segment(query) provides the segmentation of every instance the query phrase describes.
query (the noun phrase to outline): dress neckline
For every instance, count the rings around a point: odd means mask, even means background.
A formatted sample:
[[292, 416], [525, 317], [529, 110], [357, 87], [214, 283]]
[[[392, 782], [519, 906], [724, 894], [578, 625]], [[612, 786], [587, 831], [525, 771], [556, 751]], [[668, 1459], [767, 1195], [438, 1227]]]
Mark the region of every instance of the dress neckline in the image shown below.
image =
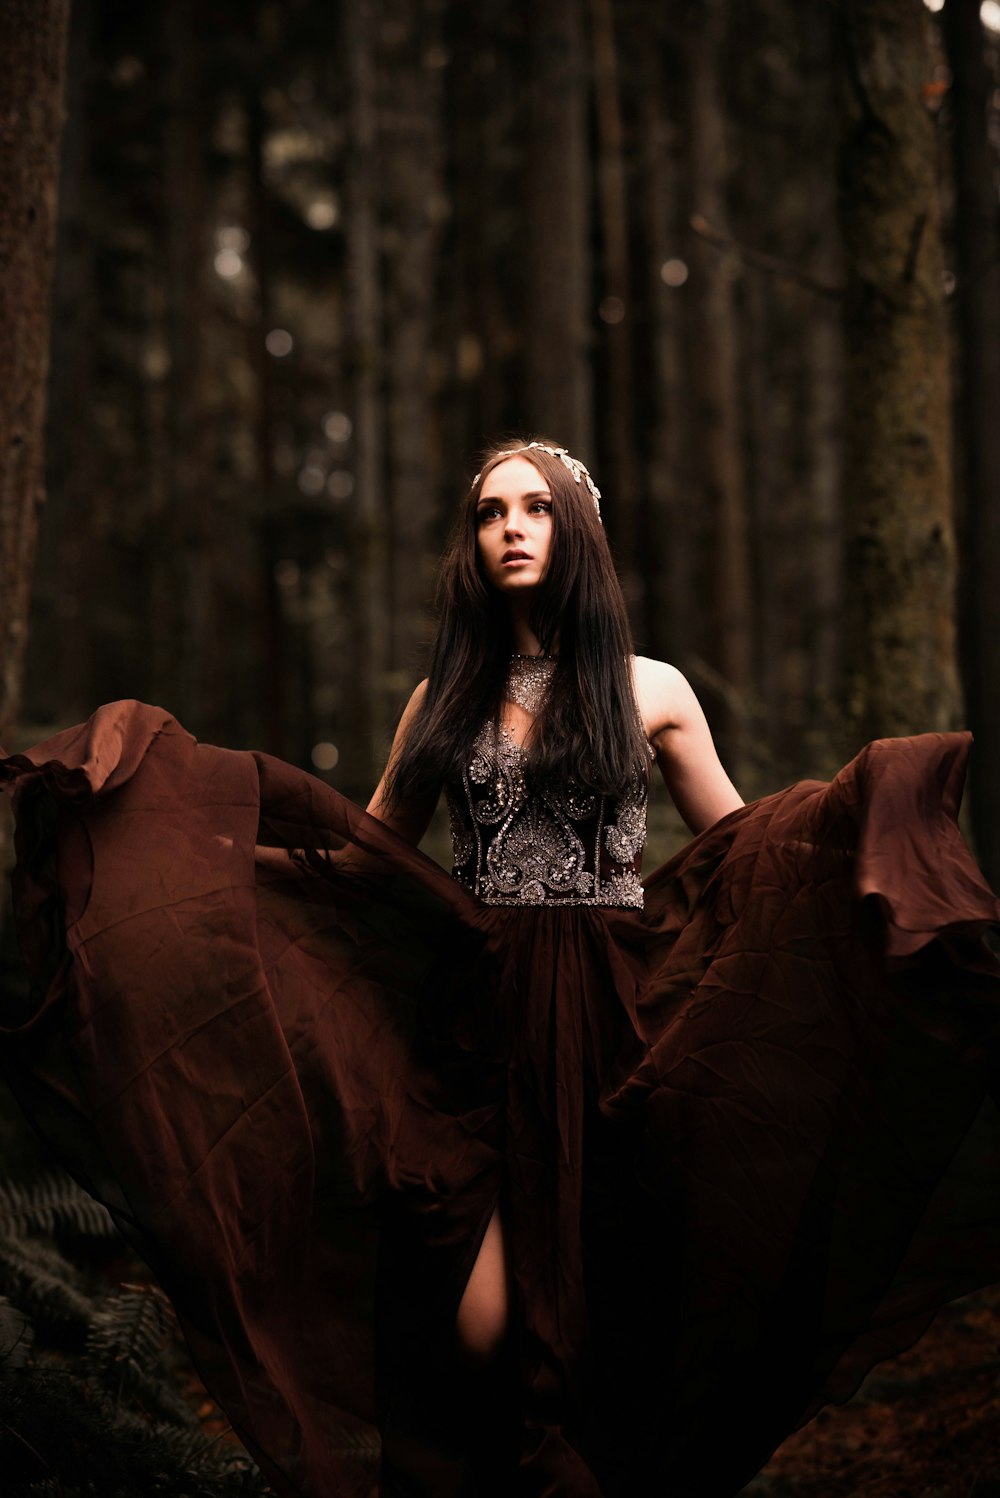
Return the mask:
[[[529, 714], [533, 722], [543, 706], [557, 662], [557, 657], [545, 654], [531, 655], [515, 652], [511, 656], [504, 694], [506, 699]], [[516, 738], [509, 726], [501, 720], [499, 725], [500, 733], [509, 745], [526, 755], [528, 748], [527, 741]], [[652, 762], [656, 760], [656, 750], [644, 732], [645, 743]]]
[[511, 656], [504, 691], [507, 700], [522, 708], [535, 718], [544, 705], [556, 666], [556, 659], [550, 656], [529, 656], [515, 653]]

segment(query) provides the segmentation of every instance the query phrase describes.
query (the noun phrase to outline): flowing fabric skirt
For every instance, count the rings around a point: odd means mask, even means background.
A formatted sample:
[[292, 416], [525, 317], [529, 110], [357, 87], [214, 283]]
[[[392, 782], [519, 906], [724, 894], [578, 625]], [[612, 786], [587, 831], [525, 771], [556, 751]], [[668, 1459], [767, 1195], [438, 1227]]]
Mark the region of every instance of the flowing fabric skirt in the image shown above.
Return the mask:
[[[828, 785], [807, 781], [728, 815], [646, 880], [646, 910], [482, 906], [428, 859], [322, 782], [270, 756], [200, 745], [162, 710], [126, 700], [0, 766], [18, 813], [15, 910], [32, 996], [1, 1009], [3, 1074], [62, 1161], [105, 1204], [171, 1296], [202, 1376], [279, 1494], [309, 1498], [363, 1491], [346, 1450], [358, 1433], [380, 1429], [384, 1495], [723, 1495], [736, 1493], [786, 1435], [828, 1402], [848, 1398], [874, 1363], [912, 1344], [945, 1301], [1000, 1279], [1000, 966], [984, 939], [1000, 910], [956, 830], [968, 735], [931, 735], [872, 743]], [[454, 1316], [491, 1215], [499, 1204], [508, 1250], [512, 1335], [489, 1392], [456, 1361]]]

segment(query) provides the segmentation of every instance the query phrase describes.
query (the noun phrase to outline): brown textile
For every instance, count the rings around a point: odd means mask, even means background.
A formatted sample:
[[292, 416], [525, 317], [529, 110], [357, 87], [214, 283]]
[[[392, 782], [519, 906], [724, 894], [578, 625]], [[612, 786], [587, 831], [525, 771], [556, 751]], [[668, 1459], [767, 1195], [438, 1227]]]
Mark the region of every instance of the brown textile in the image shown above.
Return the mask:
[[[381, 1427], [384, 1494], [725, 1495], [738, 1491], [782, 1439], [826, 1401], [847, 1398], [873, 1363], [910, 1345], [945, 1301], [1000, 1278], [1000, 967], [983, 939], [1000, 910], [955, 827], [969, 736], [933, 735], [872, 743], [828, 785], [807, 781], [726, 816], [646, 881], [646, 909], [485, 907], [419, 852], [314, 777], [266, 755], [200, 746], [165, 711], [126, 700], [0, 766], [18, 813], [15, 913], [33, 992], [26, 1012], [0, 1012], [4, 1075], [68, 1167], [107, 1207], [170, 1293], [204, 1379], [282, 1496], [362, 1492], [348, 1454], [351, 1432]], [[455, 1310], [496, 1203], [506, 1230], [515, 1328], [486, 1433], [452, 1350]], [[484, 1447], [495, 1490], [464, 1466], [463, 1439]]]

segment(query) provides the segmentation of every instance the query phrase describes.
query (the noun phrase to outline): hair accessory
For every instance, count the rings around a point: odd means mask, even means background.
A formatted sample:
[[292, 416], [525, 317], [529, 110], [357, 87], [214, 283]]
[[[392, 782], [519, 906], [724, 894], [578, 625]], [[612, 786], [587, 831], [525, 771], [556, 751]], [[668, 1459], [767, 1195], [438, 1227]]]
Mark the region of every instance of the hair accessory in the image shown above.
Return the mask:
[[[553, 447], [538, 441], [533, 441], [525, 445], [505, 450], [497, 456], [498, 462], [510, 456], [533, 449], [544, 451], [558, 458], [571, 474], [577, 484], [584, 480], [593, 499], [595, 509], [599, 520], [601, 519], [600, 500], [601, 494], [584, 464], [562, 447]], [[477, 484], [481, 476], [481, 470], [473, 480], [473, 485]]]

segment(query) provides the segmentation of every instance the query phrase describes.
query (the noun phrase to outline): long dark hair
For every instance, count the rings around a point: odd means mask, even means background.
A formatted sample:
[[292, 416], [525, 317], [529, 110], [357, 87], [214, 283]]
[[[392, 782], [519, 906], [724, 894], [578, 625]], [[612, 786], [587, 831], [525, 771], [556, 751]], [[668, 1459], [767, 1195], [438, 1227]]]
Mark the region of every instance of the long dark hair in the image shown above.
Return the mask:
[[544, 706], [535, 721], [529, 754], [533, 773], [564, 789], [569, 782], [608, 795], [622, 795], [637, 776], [648, 776], [648, 756], [631, 677], [632, 642], [624, 600], [607, 539], [586, 483], [577, 483], [561, 459], [536, 448], [523, 452], [519, 441], [489, 448], [462, 504], [441, 567], [438, 590], [438, 625], [432, 649], [427, 689], [399, 756], [389, 767], [386, 788], [390, 804], [437, 794], [443, 780], [462, 771], [482, 723], [499, 724], [513, 638], [509, 616], [502, 597], [486, 581], [477, 545], [477, 506], [484, 481], [495, 466], [514, 453], [528, 459], [547, 482], [552, 496], [552, 536], [548, 562], [529, 620], [542, 648], [558, 657]]

